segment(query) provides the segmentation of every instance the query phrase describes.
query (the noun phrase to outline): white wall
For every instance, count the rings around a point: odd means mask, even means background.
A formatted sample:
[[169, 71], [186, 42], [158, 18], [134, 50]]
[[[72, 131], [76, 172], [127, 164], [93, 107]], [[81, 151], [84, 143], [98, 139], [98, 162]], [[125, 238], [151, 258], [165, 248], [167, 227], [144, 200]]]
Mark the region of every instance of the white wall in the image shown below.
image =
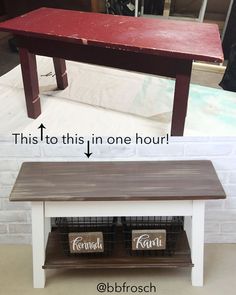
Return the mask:
[[[118, 160], [130, 161], [135, 160], [169, 160], [208, 159], [212, 160], [220, 179], [227, 194], [227, 199], [218, 201], [208, 201], [206, 213], [206, 242], [224, 242], [229, 243], [236, 242], [236, 137], [216, 138], [188, 138], [172, 138], [169, 145], [157, 146], [92, 146], [93, 153], [92, 160], [102, 161], [107, 160], [115, 161]], [[50, 146], [44, 145], [38, 146], [25, 146], [13, 145], [12, 140], [0, 139], [0, 243], [31, 243], [31, 212], [29, 203], [11, 203], [7, 200], [19, 170], [20, 166], [23, 161], [89, 161], [84, 157], [85, 146]]]

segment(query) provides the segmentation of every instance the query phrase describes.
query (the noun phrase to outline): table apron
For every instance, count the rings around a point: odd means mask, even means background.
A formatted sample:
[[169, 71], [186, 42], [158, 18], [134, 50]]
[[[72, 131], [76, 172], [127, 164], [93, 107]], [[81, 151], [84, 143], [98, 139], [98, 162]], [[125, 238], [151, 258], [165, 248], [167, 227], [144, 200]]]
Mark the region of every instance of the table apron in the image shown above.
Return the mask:
[[69, 60], [103, 66], [138, 72], [169, 77], [174, 78], [178, 75], [184, 75], [191, 76], [192, 60], [182, 58], [173, 56], [158, 55], [144, 53], [140, 52], [120, 50], [116, 49], [100, 47], [88, 45], [84, 45], [66, 41], [46, 39], [42, 38], [20, 36], [16, 36], [18, 47], [25, 48], [34, 54], [45, 56], [61, 58]]
[[193, 204], [195, 201], [188, 200], [186, 201], [88, 201], [90, 202], [82, 201], [58, 202], [44, 202], [44, 209], [45, 217], [84, 217], [117, 216], [192, 216], [193, 210]]

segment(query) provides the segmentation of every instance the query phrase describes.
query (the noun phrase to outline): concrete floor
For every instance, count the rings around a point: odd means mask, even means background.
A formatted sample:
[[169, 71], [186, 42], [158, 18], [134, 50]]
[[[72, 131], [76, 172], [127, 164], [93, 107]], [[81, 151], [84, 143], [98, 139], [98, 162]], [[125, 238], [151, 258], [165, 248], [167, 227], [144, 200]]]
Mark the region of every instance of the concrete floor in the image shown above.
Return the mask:
[[96, 289], [97, 284], [101, 282], [109, 283], [111, 285], [115, 283], [121, 284], [125, 282], [130, 285], [145, 285], [151, 283], [157, 287], [157, 292], [149, 294], [168, 295], [172, 294], [185, 295], [208, 295], [212, 294], [216, 295], [220, 295], [224, 294], [231, 295], [235, 294], [236, 286], [235, 274], [236, 272], [236, 244], [206, 244], [205, 249], [205, 283], [203, 288], [199, 287], [192, 287], [190, 277], [190, 269], [157, 269], [153, 270], [149, 269], [143, 270], [85, 270], [49, 271], [47, 275], [46, 289], [32, 289], [32, 273], [31, 246], [25, 245], [0, 245], [0, 295], [21, 295], [38, 294], [63, 295], [68, 294], [73, 295], [96, 294], [100, 294]]

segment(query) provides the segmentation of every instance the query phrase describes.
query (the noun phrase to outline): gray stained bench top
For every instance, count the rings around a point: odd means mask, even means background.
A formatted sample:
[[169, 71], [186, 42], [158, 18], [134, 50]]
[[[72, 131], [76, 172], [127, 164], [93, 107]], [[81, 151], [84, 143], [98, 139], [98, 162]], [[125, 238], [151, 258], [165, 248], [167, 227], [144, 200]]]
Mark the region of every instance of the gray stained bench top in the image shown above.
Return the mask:
[[141, 161], [133, 162], [29, 162], [23, 163], [16, 181], [10, 196], [10, 201], [112, 201], [177, 200], [193, 200], [222, 199], [226, 197], [224, 191], [213, 166], [210, 161], [151, 161], [145, 162]]

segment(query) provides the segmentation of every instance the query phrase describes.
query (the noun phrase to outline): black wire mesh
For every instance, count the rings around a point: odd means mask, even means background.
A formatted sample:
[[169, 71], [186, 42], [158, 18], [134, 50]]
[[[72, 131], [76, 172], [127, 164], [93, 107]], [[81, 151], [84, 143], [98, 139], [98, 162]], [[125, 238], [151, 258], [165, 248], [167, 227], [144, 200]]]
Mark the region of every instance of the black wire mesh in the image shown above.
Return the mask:
[[[80, 218], [76, 217], [59, 217], [55, 219], [55, 223], [58, 229], [59, 234], [61, 243], [65, 254], [69, 256], [78, 256], [76, 255], [85, 256], [108, 256], [112, 253], [115, 240], [117, 217], [84, 217]], [[69, 238], [68, 233], [79, 233], [81, 232], [87, 233], [90, 232], [102, 232], [103, 234], [104, 252], [92, 253], [71, 253], [69, 245]]]
[[[122, 217], [121, 220], [122, 221], [124, 237], [126, 250], [129, 255], [134, 256], [171, 256], [175, 253], [176, 243], [179, 235], [183, 230], [184, 217], [169, 216], [161, 217], [144, 217]], [[155, 229], [162, 229], [166, 230], [166, 249], [162, 250], [132, 250], [132, 230], [146, 230]]]

